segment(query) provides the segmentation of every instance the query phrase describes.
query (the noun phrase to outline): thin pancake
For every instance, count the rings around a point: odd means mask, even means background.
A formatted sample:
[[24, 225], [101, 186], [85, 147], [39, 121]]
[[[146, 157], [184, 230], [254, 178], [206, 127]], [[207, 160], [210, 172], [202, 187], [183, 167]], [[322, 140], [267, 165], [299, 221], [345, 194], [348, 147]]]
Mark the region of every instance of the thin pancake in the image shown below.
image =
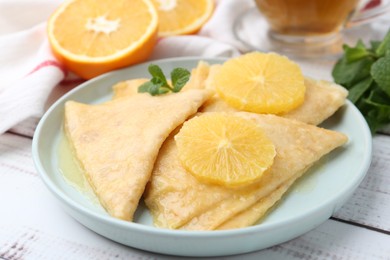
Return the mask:
[[199, 61], [199, 62], [196, 68], [192, 69], [190, 79], [183, 88], [182, 91], [188, 90], [191, 89], [204, 89], [205, 87], [205, 83], [209, 75], [210, 68], [209, 64], [203, 61]]
[[161, 145], [171, 131], [186, 120], [190, 115], [194, 114], [202, 103], [210, 96], [206, 90], [190, 90], [182, 93], [153, 97], [148, 94], [140, 94], [107, 102], [99, 105], [90, 105], [69, 101], [65, 105], [65, 131], [75, 152], [75, 156], [79, 161], [93, 189], [101, 203], [112, 216], [126, 220], [131, 220], [135, 211], [146, 184], [150, 177], [154, 163]]
[[[182, 91], [185, 91], [191, 89], [204, 89], [206, 80], [208, 77], [210, 68], [209, 64], [204, 62], [200, 61], [197, 67], [192, 70], [190, 79], [183, 88]], [[149, 80], [145, 78], [135, 78], [137, 79], [132, 79], [124, 81], [119, 82], [112, 87], [114, 95], [113, 94], [113, 99], [134, 95], [138, 93], [138, 87]]]
[[324, 155], [346, 142], [347, 137], [340, 133], [320, 128], [293, 120], [286, 119], [276, 116], [239, 112], [238, 115], [255, 122], [262, 127], [275, 146], [277, 151], [273, 166], [263, 176], [259, 182], [239, 189], [231, 189], [205, 184], [198, 181], [182, 167], [178, 159], [177, 150], [172, 135], [165, 141], [157, 160], [154, 168], [149, 188], [146, 194], [146, 203], [151, 211], [157, 226], [168, 228], [177, 228], [203, 230], [215, 229], [232, 217], [248, 208], [277, 189], [284, 183], [293, 178], [297, 178], [301, 175], [314, 163]]
[[[332, 115], [344, 104], [348, 93], [346, 89], [334, 83], [321, 80], [315, 80], [305, 76], [305, 83], [306, 89], [305, 96], [305, 100], [301, 106], [280, 116], [301, 121], [310, 124], [317, 125], [319, 124]], [[218, 73], [221, 66], [220, 64], [209, 65], [201, 60], [197, 67], [192, 70], [191, 78], [182, 91], [190, 89], [198, 89], [205, 88], [215, 92], [215, 87], [213, 84], [213, 78]], [[216, 94], [204, 103], [199, 112], [238, 112], [239, 110], [230, 106], [225, 102]], [[117, 98], [137, 93], [138, 86], [142, 84], [144, 79], [137, 79], [118, 83], [118, 86], [114, 86], [114, 98]]]
[[268, 210], [276, 204], [294, 183], [299, 176], [295, 176], [281, 185], [275, 190], [255, 203], [254, 205], [232, 217], [222, 224], [215, 229], [219, 230], [241, 228], [246, 227], [252, 225], [264, 217]]
[[[305, 87], [306, 85], [305, 99], [302, 105], [295, 109], [279, 116], [297, 120], [310, 124], [317, 125], [319, 124], [332, 115], [344, 104], [348, 93], [346, 89], [334, 83], [322, 80], [315, 80], [305, 76]], [[230, 106], [225, 102], [216, 94], [215, 94], [201, 107], [200, 112], [237, 112], [239, 110]], [[210, 67], [210, 73], [205, 85], [209, 89], [216, 89], [213, 85], [213, 78], [220, 68], [217, 64]]]
[[225, 189], [215, 185], [209, 185], [201, 183], [192, 175], [187, 172], [182, 166], [178, 158], [176, 144], [174, 140], [174, 136], [180, 129], [176, 129], [167, 139], [164, 143], [161, 148], [153, 170], [151, 179], [145, 191], [145, 202], [154, 217], [154, 223], [156, 226], [173, 229], [177, 228], [184, 224], [192, 217], [200, 214], [216, 203], [228, 197]]
[[116, 84], [112, 87], [114, 95], [113, 94], [113, 99], [130, 96], [137, 94], [138, 94], [138, 87], [142, 85], [144, 83], [148, 81], [148, 79], [144, 78], [140, 78], [136, 79], [132, 79], [124, 81], [122, 81]]
[[298, 120], [309, 124], [318, 125], [335, 113], [345, 102], [348, 92], [346, 89], [341, 86], [331, 82], [322, 80], [316, 80], [306, 77], [305, 78], [305, 83], [306, 87], [305, 100], [303, 104], [299, 107], [285, 114], [279, 115], [286, 118]]

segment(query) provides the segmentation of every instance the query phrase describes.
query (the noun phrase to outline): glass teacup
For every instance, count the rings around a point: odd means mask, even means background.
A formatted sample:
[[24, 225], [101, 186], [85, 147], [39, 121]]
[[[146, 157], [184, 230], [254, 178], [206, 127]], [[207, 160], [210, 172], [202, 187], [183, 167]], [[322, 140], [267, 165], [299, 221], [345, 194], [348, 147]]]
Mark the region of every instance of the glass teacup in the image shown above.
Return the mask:
[[[367, 5], [367, 1], [351, 0], [254, 0], [258, 9], [262, 17], [268, 28], [267, 33], [267, 42], [261, 39], [255, 39], [256, 36], [252, 36], [252, 41], [245, 39], [240, 33], [240, 26], [243, 26], [243, 20], [239, 21], [241, 24], [236, 24], [235, 31], [237, 37], [252, 49], [256, 49], [266, 51], [275, 51], [292, 55], [305, 57], [331, 55], [342, 53], [342, 40], [340, 32], [347, 28], [350, 28], [372, 20], [376, 17], [389, 11], [390, 6], [389, 2], [387, 2], [375, 7]], [[373, 2], [379, 2], [375, 0]]]

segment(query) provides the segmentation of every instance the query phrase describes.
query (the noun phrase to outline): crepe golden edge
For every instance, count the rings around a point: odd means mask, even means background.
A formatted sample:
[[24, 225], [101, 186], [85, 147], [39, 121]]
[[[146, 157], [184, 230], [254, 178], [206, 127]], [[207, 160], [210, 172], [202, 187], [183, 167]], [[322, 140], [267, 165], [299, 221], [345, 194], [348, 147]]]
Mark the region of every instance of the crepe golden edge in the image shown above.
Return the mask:
[[[201, 105], [210, 95], [209, 91], [201, 90], [194, 90], [163, 97], [153, 97], [148, 94], [143, 94], [117, 99], [96, 105], [88, 105], [69, 100], [65, 105], [65, 118], [64, 129], [75, 156], [100, 202], [110, 215], [125, 220], [132, 220], [133, 216], [153, 168], [154, 163], [161, 145], [170, 132], [196, 112]], [[118, 131], [119, 125], [126, 126]], [[100, 132], [108, 127], [112, 127], [102, 132]], [[144, 133], [146, 138], [141, 139]], [[89, 153], [94, 151], [95, 155]]]

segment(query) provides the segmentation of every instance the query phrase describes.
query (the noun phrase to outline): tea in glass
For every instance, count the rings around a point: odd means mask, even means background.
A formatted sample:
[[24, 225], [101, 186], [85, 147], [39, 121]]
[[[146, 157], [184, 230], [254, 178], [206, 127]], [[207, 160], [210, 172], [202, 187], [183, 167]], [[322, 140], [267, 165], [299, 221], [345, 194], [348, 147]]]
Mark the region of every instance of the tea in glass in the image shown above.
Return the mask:
[[341, 29], [348, 18], [354, 11], [359, 1], [357, 0], [255, 0], [256, 3], [259, 9], [269, 23], [271, 36], [278, 37], [291, 36], [295, 37], [298, 36], [303, 37], [320, 36], [337, 33]]

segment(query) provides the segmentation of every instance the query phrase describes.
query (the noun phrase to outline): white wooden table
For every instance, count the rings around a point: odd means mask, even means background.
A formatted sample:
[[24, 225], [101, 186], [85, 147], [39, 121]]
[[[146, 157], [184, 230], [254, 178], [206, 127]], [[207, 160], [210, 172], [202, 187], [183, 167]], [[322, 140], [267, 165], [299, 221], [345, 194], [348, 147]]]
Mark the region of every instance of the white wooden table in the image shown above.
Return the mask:
[[[14, 128], [0, 137], [0, 259], [145, 259], [176, 259], [175, 257], [159, 255], [123, 246], [98, 235], [83, 226], [66, 214], [54, 197], [44, 185], [33, 165], [31, 153], [32, 138], [36, 124], [39, 119], [31, 119]], [[348, 202], [328, 220], [313, 230], [291, 241], [260, 251], [238, 256], [224, 257], [224, 259], [390, 259], [390, 135], [378, 134], [373, 137], [373, 156], [371, 166], [365, 178]], [[316, 78], [330, 79], [330, 69], [332, 64], [326, 63], [313, 65], [301, 62], [305, 72]], [[52, 96], [52, 101], [70, 88], [60, 86]]]

